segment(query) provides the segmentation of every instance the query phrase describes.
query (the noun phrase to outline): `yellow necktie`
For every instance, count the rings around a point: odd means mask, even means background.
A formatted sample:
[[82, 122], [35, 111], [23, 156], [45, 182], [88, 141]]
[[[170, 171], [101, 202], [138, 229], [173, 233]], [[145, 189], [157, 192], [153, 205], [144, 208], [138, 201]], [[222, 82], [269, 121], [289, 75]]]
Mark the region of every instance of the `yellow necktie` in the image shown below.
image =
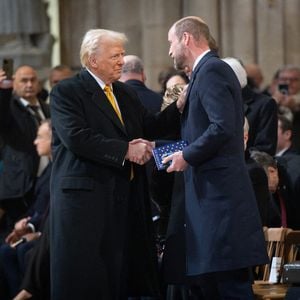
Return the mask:
[[[104, 91], [108, 99], [116, 113], [122, 124], [124, 125], [124, 124], [121, 113], [117, 105], [114, 97], [110, 86], [105, 84]], [[131, 166], [130, 179], [131, 181], [134, 177], [134, 174], [133, 165], [131, 162]]]
[[109, 85], [105, 85], [104, 90], [105, 93], [108, 99], [117, 115], [123, 125], [124, 125], [124, 124], [121, 113], [116, 103], [116, 101], [113, 94], [110, 86]]

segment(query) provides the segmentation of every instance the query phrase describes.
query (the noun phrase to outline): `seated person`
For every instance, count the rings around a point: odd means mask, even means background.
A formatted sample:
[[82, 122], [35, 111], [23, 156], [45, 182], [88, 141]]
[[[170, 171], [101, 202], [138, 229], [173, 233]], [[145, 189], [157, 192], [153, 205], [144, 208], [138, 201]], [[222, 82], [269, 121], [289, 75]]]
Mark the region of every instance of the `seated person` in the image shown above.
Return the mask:
[[[255, 195], [256, 200], [261, 220], [263, 226], [267, 226], [268, 222], [268, 212], [270, 204], [270, 199], [268, 185], [268, 179], [266, 173], [261, 165], [260, 165], [255, 161], [251, 158], [249, 156], [246, 160], [247, 169], [249, 174]], [[249, 124], [247, 119], [245, 116], [244, 129], [244, 148], [246, 152], [247, 147], [249, 128]]]
[[[23, 272], [25, 268], [25, 255], [28, 250], [32, 248], [36, 240], [40, 237], [43, 223], [48, 212], [50, 196], [49, 185], [51, 170], [51, 163], [49, 163], [37, 181], [34, 192], [35, 201], [33, 207], [29, 209], [27, 217], [20, 220], [16, 223], [14, 228], [6, 239], [6, 243], [0, 247], [0, 264], [3, 278], [6, 282], [10, 299], [15, 296], [19, 289]], [[37, 136], [34, 143], [40, 156], [46, 156], [51, 157], [51, 125], [49, 120], [45, 120], [39, 127]]]
[[278, 133], [277, 144], [276, 157], [287, 156], [285, 155], [295, 154], [299, 154], [295, 147], [294, 146], [292, 141], [293, 133], [293, 125], [291, 121], [285, 116], [283, 115], [278, 115]]
[[268, 222], [266, 225], [269, 227], [288, 227], [293, 229], [292, 225], [293, 205], [293, 200], [297, 195], [293, 195], [293, 190], [291, 187], [291, 183], [287, 175], [287, 171], [284, 165], [278, 163], [273, 157], [266, 153], [253, 150], [255, 151], [251, 151], [251, 158], [264, 168], [268, 178], [268, 184], [270, 195], [270, 206], [268, 210]]

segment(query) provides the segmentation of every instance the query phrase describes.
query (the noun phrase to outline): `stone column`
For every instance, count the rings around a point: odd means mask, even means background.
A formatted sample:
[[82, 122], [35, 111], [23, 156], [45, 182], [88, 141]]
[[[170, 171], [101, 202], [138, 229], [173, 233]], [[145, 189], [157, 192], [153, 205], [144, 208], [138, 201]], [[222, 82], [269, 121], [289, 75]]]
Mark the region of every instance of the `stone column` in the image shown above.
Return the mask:
[[257, 3], [256, 13], [257, 27], [257, 58], [256, 62], [260, 65], [263, 71], [264, 77], [264, 85], [268, 84], [271, 80], [272, 77], [275, 72], [284, 62], [285, 51], [284, 46], [284, 29], [283, 0], [268, 0], [270, 1], [262, 0], [258, 0]]
[[184, 0], [183, 3], [183, 15], [186, 16], [190, 15], [197, 16], [203, 19], [208, 25], [210, 29], [211, 35], [216, 39], [218, 46], [220, 42], [219, 29], [220, 24], [219, 23], [219, 1], [217, 0], [204, 1], [194, 0]]
[[172, 24], [181, 17], [181, 11], [180, 0], [164, 0], [166, 1], [154, 0], [150, 1], [146, 0], [141, 0], [142, 38], [141, 37], [142, 54], [142, 58], [144, 62], [147, 79], [146, 84], [151, 88], [155, 90], [159, 90], [158, 77], [159, 72], [165, 68], [173, 65], [172, 59], [168, 57], [169, 43], [168, 45], [167, 34], [169, 29]]
[[256, 20], [254, 14], [254, 5], [253, 1], [228, 0], [226, 1], [220, 1], [220, 53], [223, 57], [230, 56], [240, 58], [244, 61], [255, 61], [256, 53], [255, 30], [256, 26], [255, 24]]
[[79, 53], [82, 40], [83, 36], [87, 30], [99, 27], [101, 20], [101, 16], [100, 11], [101, 7], [98, 0], [91, 0], [87, 1], [81, 0], [60, 0], [59, 4], [60, 14], [60, 33], [61, 43], [61, 59], [62, 63], [70, 66], [75, 69], [80, 69], [81, 64], [80, 63]]
[[4, 58], [12, 58], [14, 61], [14, 69], [15, 69], [22, 65], [27, 64], [35, 68], [39, 73], [40, 77], [44, 77], [47, 72], [51, 62], [51, 54], [53, 39], [49, 32], [49, 18], [47, 14], [47, 3], [42, 0], [19, 1], [13, 0], [0, 0], [0, 41], [1, 45], [0, 52], [0, 62]]
[[289, 0], [284, 2], [283, 10], [285, 23], [284, 26], [284, 47], [285, 53], [284, 60], [285, 58], [285, 63], [300, 64], [300, 41], [299, 37], [300, 31], [300, 20], [299, 16], [300, 8], [300, 0]]
[[130, 42], [126, 46], [126, 50], [127, 54], [132, 54], [136, 55], [141, 56], [143, 52], [142, 47], [142, 32], [141, 9], [142, 3], [138, 0], [128, 0], [124, 1], [114, 0], [106, 1], [102, 0], [100, 5], [98, 7], [98, 15], [101, 17], [97, 17], [101, 20], [101, 27], [107, 29], [114, 30], [122, 32], [126, 34]]

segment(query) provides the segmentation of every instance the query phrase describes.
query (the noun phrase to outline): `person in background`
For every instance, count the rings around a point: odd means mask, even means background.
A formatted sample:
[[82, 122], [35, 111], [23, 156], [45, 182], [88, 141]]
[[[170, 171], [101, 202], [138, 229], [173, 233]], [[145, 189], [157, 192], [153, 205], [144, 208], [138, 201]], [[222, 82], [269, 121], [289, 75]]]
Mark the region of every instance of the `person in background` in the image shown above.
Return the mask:
[[[161, 213], [160, 214], [160, 219], [158, 223], [158, 235], [161, 240], [165, 240], [168, 223], [170, 214], [172, 194], [174, 182], [174, 174], [168, 173], [164, 171], [159, 171], [155, 168], [151, 172], [150, 190], [153, 200], [159, 205]], [[183, 71], [176, 71], [176, 73], [167, 80], [166, 85], [166, 90], [161, 108], [161, 111], [165, 109], [172, 103], [178, 100], [179, 97], [183, 90], [187, 85], [189, 80]], [[168, 142], [180, 140], [180, 128], [175, 126], [173, 132], [167, 136], [163, 138]]]
[[300, 152], [300, 98], [300, 69], [299, 65], [285, 65], [279, 69], [278, 82], [277, 88], [273, 94], [273, 98], [277, 101], [279, 107], [282, 107], [291, 112], [288, 113], [292, 114], [293, 130], [293, 135], [292, 139], [295, 149]]
[[[270, 199], [270, 195], [268, 185], [268, 178], [266, 173], [263, 167], [261, 166], [249, 156], [246, 160], [246, 164], [247, 168], [255, 195], [256, 201], [260, 216], [262, 225], [264, 226], [268, 226], [269, 218]], [[245, 116], [244, 129], [244, 148], [246, 152], [248, 139], [249, 129], [249, 124], [247, 119]]]
[[49, 79], [49, 84], [51, 89], [60, 81], [67, 78], [71, 77], [73, 74], [73, 73], [70, 67], [65, 65], [57, 65], [50, 70]]
[[[26, 261], [25, 257], [29, 250], [36, 245], [37, 241], [40, 237], [43, 231], [43, 227], [45, 219], [48, 214], [50, 198], [50, 185], [51, 163], [50, 162], [37, 180], [33, 196], [35, 200], [33, 205], [29, 209], [25, 217], [16, 222], [14, 228], [6, 238], [5, 243], [0, 248], [0, 265], [2, 269], [4, 284], [0, 284], [0, 286], [7, 286], [9, 293], [9, 300], [16, 295], [20, 288], [21, 281], [23, 276], [26, 271]], [[43, 121], [38, 130], [36, 138], [34, 141], [39, 156], [47, 156], [51, 160], [51, 124], [50, 120]], [[4, 300], [4, 295], [5, 291], [0, 290], [0, 293]]]
[[5, 73], [0, 69], [0, 137], [3, 142], [2, 151], [2, 158], [3, 168], [0, 174], [0, 207], [5, 213], [1, 230], [0, 230], [3, 237], [13, 228], [14, 224], [27, 210], [31, 203], [36, 179], [47, 165], [49, 160], [45, 155], [40, 158], [33, 143], [39, 125], [43, 119], [49, 118], [50, 115], [49, 106], [37, 97], [38, 91], [38, 77], [35, 69], [29, 66], [25, 65], [18, 68], [13, 76], [13, 80], [10, 85], [3, 83], [7, 82]]
[[293, 137], [293, 123], [287, 118], [283, 115], [278, 115], [278, 138], [276, 158], [280, 166], [283, 167], [278, 170], [284, 169], [284, 174], [280, 176], [285, 178], [289, 192], [289, 216], [288, 223], [289, 227], [299, 231], [300, 228], [300, 220], [298, 214], [300, 207], [300, 203], [298, 199], [298, 195], [300, 194], [300, 158], [299, 151], [295, 148], [292, 137]]
[[293, 131], [293, 126], [291, 121], [283, 115], [279, 115], [278, 118], [278, 135], [277, 144], [276, 157], [289, 155], [290, 154], [299, 154], [298, 152], [293, 145], [292, 141]]
[[160, 88], [160, 89], [159, 93], [163, 96], [166, 90], [166, 84], [167, 80], [177, 72], [175, 68], [173, 66], [171, 67], [167, 67], [161, 71], [159, 73], [158, 77], [158, 81]]
[[253, 149], [266, 152], [271, 155], [275, 155], [277, 140], [277, 112], [278, 112], [276, 103], [274, 99], [267, 95], [253, 91], [247, 83], [247, 76], [245, 70], [240, 61], [235, 58], [229, 58], [231, 57], [222, 59], [227, 63], [228, 63], [235, 73], [240, 83], [242, 90], [244, 113], [249, 123], [249, 129], [247, 147], [245, 154], [247, 160], [249, 157], [249, 152]]
[[261, 69], [259, 65], [254, 63], [248, 63], [250, 64], [245, 64], [245, 66], [244, 67], [247, 74], [248, 79], [248, 83], [251, 82], [251, 87], [254, 91], [259, 92], [261, 91], [262, 84], [264, 80], [263, 74]]
[[183, 69], [187, 66], [192, 72], [186, 96], [186, 101], [181, 118], [181, 138], [189, 143], [183, 150], [166, 157], [164, 163], [171, 162], [166, 172], [184, 172], [185, 192], [185, 229], [186, 251], [186, 270], [192, 293], [197, 297], [207, 299], [253, 299], [252, 278], [249, 272], [249, 267], [268, 262], [263, 232], [256, 203], [249, 176], [246, 168], [244, 156], [243, 133], [244, 114], [240, 85], [232, 69], [224, 62], [220, 60], [215, 51], [211, 51], [209, 42], [211, 37], [209, 29], [206, 23], [198, 17], [190, 16], [179, 20], [172, 25], [168, 33], [168, 40], [170, 45], [169, 54], [173, 59], [176, 69]]
[[121, 81], [129, 85], [136, 91], [141, 102], [148, 110], [154, 113], [159, 112], [162, 102], [162, 96], [148, 88], [145, 84], [146, 80], [146, 76], [144, 70], [144, 66], [142, 60], [138, 56], [132, 55], [125, 55], [124, 58], [124, 64], [122, 68], [122, 74], [120, 80]]
[[[300, 67], [297, 65], [285, 65], [279, 69], [277, 89], [275, 91], [272, 96], [277, 101], [278, 105], [282, 105], [288, 107], [294, 112], [300, 111]], [[282, 92], [280, 85], [284, 85], [283, 84], [287, 85], [287, 91]]]
[[266, 86], [262, 92], [264, 94], [269, 95], [267, 96], [272, 96], [278, 88], [278, 84], [279, 70], [277, 70], [273, 75], [273, 76], [270, 83]]

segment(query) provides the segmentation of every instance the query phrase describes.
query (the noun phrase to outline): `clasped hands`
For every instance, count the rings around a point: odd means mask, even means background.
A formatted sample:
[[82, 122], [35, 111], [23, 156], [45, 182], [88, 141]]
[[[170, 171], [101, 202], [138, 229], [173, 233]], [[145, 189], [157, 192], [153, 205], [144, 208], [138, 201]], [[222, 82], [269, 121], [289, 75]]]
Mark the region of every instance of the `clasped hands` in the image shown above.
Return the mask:
[[138, 164], [142, 165], [146, 163], [151, 159], [152, 155], [152, 150], [155, 146], [155, 142], [146, 140], [141, 138], [137, 139], [135, 139], [129, 142], [127, 153], [125, 157], [125, 159]]

